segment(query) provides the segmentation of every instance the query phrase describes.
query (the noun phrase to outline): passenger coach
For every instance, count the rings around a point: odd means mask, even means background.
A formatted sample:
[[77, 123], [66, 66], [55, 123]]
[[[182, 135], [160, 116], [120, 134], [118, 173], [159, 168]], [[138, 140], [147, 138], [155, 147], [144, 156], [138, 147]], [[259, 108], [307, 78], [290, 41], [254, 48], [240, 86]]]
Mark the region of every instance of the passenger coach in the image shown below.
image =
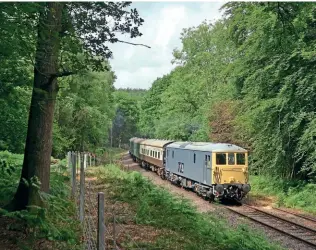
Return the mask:
[[162, 177], [164, 173], [165, 161], [166, 157], [165, 152], [165, 147], [169, 144], [173, 142], [174, 141], [165, 140], [161, 140], [149, 139], [140, 142], [140, 146], [141, 160], [142, 167], [149, 169], [155, 172], [157, 172], [158, 175]]

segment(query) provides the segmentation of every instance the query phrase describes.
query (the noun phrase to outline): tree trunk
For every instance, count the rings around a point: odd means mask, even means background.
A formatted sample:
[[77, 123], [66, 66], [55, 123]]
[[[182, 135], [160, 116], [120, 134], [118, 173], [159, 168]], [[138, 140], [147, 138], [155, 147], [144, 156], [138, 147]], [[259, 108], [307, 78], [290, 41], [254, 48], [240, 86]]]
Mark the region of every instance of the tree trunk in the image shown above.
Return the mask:
[[40, 191], [49, 192], [50, 166], [50, 162], [52, 147], [52, 135], [54, 108], [58, 90], [57, 82], [58, 66], [58, 58], [60, 42], [60, 36], [62, 13], [64, 4], [60, 2], [58, 3], [50, 2], [48, 3], [43, 3], [40, 13], [38, 28], [37, 48], [36, 52], [34, 70], [34, 82], [29, 117], [27, 135], [24, 158], [22, 173], [18, 188], [13, 200], [8, 207], [12, 210], [21, 210], [26, 208], [31, 205], [42, 205], [42, 201], [39, 194], [39, 189], [30, 184], [38, 179], [40, 182]]

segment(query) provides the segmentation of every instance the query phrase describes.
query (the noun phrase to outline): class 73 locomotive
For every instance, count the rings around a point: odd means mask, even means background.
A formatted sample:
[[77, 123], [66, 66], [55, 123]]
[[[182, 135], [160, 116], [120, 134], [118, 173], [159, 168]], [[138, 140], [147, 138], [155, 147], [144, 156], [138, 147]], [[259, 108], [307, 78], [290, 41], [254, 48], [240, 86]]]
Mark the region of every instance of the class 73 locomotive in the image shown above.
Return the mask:
[[224, 143], [194, 142], [179, 142], [175, 141], [137, 138], [130, 138], [130, 148], [129, 152], [134, 161], [139, 163], [144, 168], [156, 172], [160, 177], [184, 188], [190, 189], [199, 195], [210, 200], [219, 199], [217, 200], [230, 199], [241, 201], [251, 189], [248, 183], [249, 174], [248, 173], [248, 151], [236, 145]]

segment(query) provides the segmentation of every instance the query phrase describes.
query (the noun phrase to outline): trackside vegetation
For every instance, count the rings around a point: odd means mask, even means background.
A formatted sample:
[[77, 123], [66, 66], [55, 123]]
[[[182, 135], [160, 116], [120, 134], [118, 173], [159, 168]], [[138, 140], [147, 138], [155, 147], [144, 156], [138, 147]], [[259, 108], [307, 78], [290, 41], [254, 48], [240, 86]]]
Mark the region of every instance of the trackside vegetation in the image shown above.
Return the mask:
[[196, 209], [188, 200], [173, 196], [163, 188], [155, 186], [151, 181], [144, 177], [138, 172], [125, 172], [115, 165], [108, 165], [94, 170], [94, 175], [98, 177], [98, 185], [107, 183], [111, 190], [106, 192], [111, 194], [111, 199], [129, 204], [135, 212], [133, 220], [135, 224], [151, 226], [159, 230], [168, 230], [168, 233], [162, 233], [154, 242], [148, 243], [137, 241], [137, 245], [150, 249], [216, 249], [220, 250], [257, 249], [263, 250], [272, 249], [282, 249], [271, 243], [263, 236], [255, 233], [243, 225], [233, 228], [229, 227], [227, 222], [213, 214], [199, 213]]
[[269, 178], [266, 176], [252, 176], [250, 177], [252, 188], [250, 196], [263, 196], [261, 197], [270, 196], [274, 196], [276, 199], [276, 206], [284, 206], [292, 208], [296, 208], [304, 211], [309, 212], [316, 214], [316, 199], [315, 195], [316, 191], [316, 184], [312, 183], [307, 183], [303, 181], [291, 180], [286, 180], [278, 178]]
[[[12, 212], [0, 208], [0, 215], [1, 225], [6, 227], [1, 229], [0, 238], [3, 249], [16, 249], [16, 246], [26, 250], [33, 249], [82, 249], [80, 241], [81, 229], [79, 222], [76, 218], [76, 212], [75, 204], [70, 199], [69, 177], [65, 175], [66, 169], [65, 160], [61, 161], [53, 159], [54, 164], [51, 165], [51, 186], [49, 194], [40, 192], [45, 205], [44, 207], [38, 207], [34, 206], [27, 210]], [[9, 153], [7, 150], [0, 152], [0, 207], [6, 205], [13, 197], [19, 182], [20, 175], [22, 169], [23, 155]], [[9, 245], [4, 245], [4, 239]], [[13, 245], [15, 248], [8, 248]], [[3, 232], [7, 233], [3, 237]]]

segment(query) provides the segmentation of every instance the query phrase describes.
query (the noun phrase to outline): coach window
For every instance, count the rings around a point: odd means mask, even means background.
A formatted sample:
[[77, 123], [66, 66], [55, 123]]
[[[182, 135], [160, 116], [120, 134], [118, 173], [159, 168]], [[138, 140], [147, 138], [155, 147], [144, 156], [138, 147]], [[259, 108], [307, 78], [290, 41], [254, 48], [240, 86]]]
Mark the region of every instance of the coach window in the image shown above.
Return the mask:
[[219, 165], [226, 165], [226, 153], [217, 153], [216, 156], [216, 164]]
[[174, 151], [172, 151], [172, 158], [174, 158]]
[[158, 152], [158, 159], [160, 159], [160, 152]]
[[210, 155], [207, 155], [207, 165], [209, 169], [211, 166], [211, 159]]
[[150, 150], [150, 155], [152, 158], [153, 155], [152, 150]]
[[245, 165], [245, 154], [243, 153], [237, 153], [236, 155], [237, 165]]
[[155, 155], [155, 157], [156, 159], [158, 154], [156, 150]]
[[234, 153], [228, 153], [228, 165], [234, 165], [235, 163], [235, 157]]
[[195, 164], [196, 160], [196, 154], [194, 152], [194, 157], [193, 161]]

